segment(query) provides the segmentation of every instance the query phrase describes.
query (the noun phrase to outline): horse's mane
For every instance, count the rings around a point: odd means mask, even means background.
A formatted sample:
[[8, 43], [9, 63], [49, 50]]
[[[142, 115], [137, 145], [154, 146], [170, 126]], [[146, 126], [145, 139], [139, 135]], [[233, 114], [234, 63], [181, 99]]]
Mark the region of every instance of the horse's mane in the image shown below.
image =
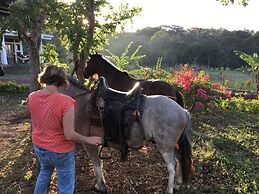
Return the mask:
[[78, 88], [86, 91], [90, 91], [85, 85], [80, 82], [75, 78], [72, 76], [67, 75], [67, 78], [70, 84]]
[[117, 66], [104, 56], [98, 53], [90, 56], [93, 57], [98, 57], [104, 60], [106, 64], [118, 71], [130, 77], [131, 79], [131, 77], [128, 73], [127, 71], [123, 71], [118, 68]]

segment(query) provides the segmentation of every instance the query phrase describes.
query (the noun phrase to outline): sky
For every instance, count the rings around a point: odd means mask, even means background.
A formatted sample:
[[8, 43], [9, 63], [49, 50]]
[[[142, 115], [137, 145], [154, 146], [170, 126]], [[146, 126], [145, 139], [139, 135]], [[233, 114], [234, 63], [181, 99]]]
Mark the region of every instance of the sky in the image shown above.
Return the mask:
[[162, 25], [176, 25], [184, 27], [185, 29], [194, 27], [205, 28], [212, 28], [216, 29], [220, 28], [224, 28], [231, 31], [236, 30], [250, 30], [259, 31], [259, 0], [250, 0], [248, 6], [244, 7], [238, 3], [232, 4], [228, 6], [224, 6], [219, 2], [215, 0], [144, 0], [109, 0], [110, 3], [115, 6], [119, 6], [120, 3], [127, 3], [131, 6], [137, 5], [143, 9], [139, 16], [135, 17], [133, 20], [133, 24], [127, 26], [125, 31], [131, 32], [147, 27], [156, 27]]

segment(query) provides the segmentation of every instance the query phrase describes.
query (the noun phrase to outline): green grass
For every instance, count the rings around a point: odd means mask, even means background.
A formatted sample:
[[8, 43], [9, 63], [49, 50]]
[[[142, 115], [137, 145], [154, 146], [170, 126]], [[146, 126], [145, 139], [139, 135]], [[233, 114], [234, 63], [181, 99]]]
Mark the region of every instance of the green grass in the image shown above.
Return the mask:
[[206, 114], [194, 114], [194, 155], [196, 159], [196, 181], [200, 183], [193, 192], [196, 193], [249, 193], [258, 193], [259, 185], [259, 167], [258, 163], [259, 159], [259, 127], [258, 114], [245, 113], [241, 112], [227, 111], [218, 110], [217, 112]]
[[[193, 151], [195, 170], [194, 178], [190, 185], [182, 186], [178, 194], [257, 194], [259, 190], [259, 167], [258, 163], [259, 159], [259, 112], [245, 112], [230, 110], [217, 109], [212, 112], [205, 112], [193, 113], [192, 117], [193, 123]], [[0, 94], [1, 104], [1, 130], [5, 131], [10, 130], [9, 134], [13, 136], [12, 140], [12, 147], [9, 149], [5, 148], [6, 152], [0, 151], [3, 155], [0, 156], [0, 178], [1, 182], [0, 187], [0, 193], [31, 193], [36, 179], [36, 165], [35, 158], [30, 154], [31, 150], [31, 144], [29, 139], [28, 124], [28, 120], [14, 119], [21, 114], [16, 115], [23, 109], [19, 103], [26, 98], [26, 94]], [[160, 181], [158, 185], [154, 185], [160, 190], [166, 187], [167, 177], [166, 165], [159, 167], [166, 173], [155, 174], [149, 177], [150, 179]], [[119, 173], [115, 167], [106, 172], [105, 176], [111, 181], [114, 187], [121, 187], [121, 180], [117, 180], [117, 185], [112, 178], [114, 175]], [[92, 174], [90, 179], [89, 172], [81, 172], [76, 175], [81, 177], [84, 182], [88, 176], [87, 184], [89, 181], [96, 182]], [[149, 158], [151, 167], [155, 163], [163, 163], [162, 157]], [[76, 188], [82, 191], [77, 193], [87, 193], [83, 188], [87, 189], [91, 186], [83, 184]], [[128, 175], [135, 178], [138, 173], [141, 173], [141, 168], [140, 171], [133, 175]], [[104, 166], [110, 165], [111, 162], [105, 161]], [[139, 157], [139, 162], [144, 161], [145, 158]], [[3, 142], [7, 139], [2, 139], [0, 146], [4, 145]], [[141, 190], [137, 193], [143, 194]], [[18, 133], [18, 129], [23, 131]], [[134, 184], [133, 187], [138, 188]]]
[[218, 82], [222, 84], [226, 84], [226, 86], [227, 86], [234, 89], [238, 89], [251, 90], [255, 91], [256, 89], [255, 79], [254, 78], [252, 74], [248, 72], [243, 72], [239, 70], [232, 70], [228, 69], [224, 70], [214, 69], [209, 69], [205, 71], [209, 74], [212, 82]]

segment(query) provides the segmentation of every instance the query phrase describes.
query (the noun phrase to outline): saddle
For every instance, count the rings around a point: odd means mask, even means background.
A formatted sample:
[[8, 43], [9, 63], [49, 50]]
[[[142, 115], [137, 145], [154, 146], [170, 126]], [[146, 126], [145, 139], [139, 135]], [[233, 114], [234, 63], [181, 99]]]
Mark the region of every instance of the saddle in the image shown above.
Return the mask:
[[141, 92], [142, 88], [141, 88], [139, 83], [136, 83], [134, 87], [130, 91], [126, 92], [115, 90], [109, 87], [104, 77], [100, 77], [100, 78], [97, 90], [98, 94], [97, 95], [97, 105], [100, 112], [104, 130], [105, 131], [104, 138], [104, 143], [103, 147], [108, 147], [108, 143], [113, 143], [121, 146], [121, 160], [127, 160], [128, 150], [127, 139], [129, 139], [129, 136], [131, 125], [134, 121], [138, 121], [142, 114], [144, 105], [145, 97]]
[[142, 89], [138, 81], [135, 85], [134, 85], [132, 89], [127, 92], [120, 91], [110, 88], [107, 83], [105, 78], [104, 77], [100, 77], [99, 84], [99, 96], [100, 96], [107, 100], [113, 100], [123, 102], [127, 101], [139, 95], [140, 94]]

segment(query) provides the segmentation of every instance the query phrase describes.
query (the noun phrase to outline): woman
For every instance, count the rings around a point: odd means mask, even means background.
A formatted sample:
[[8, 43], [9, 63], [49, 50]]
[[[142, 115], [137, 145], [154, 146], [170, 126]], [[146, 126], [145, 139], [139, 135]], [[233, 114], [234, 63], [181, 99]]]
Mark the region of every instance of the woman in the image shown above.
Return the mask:
[[66, 87], [68, 84], [67, 78], [65, 72], [57, 66], [51, 65], [46, 68], [39, 76], [39, 83], [45, 86], [44, 89], [31, 93], [27, 99], [27, 109], [31, 117], [32, 135], [32, 141], [35, 152], [40, 163], [40, 170], [34, 190], [34, 194], [41, 194], [46, 193], [53, 171], [56, 168], [58, 183], [58, 189], [60, 194], [70, 194], [74, 193], [75, 181], [75, 142], [93, 145], [98, 145], [102, 143], [102, 138], [94, 136], [89, 137], [83, 136], [76, 132], [74, 126], [74, 112], [75, 100], [68, 96], [58, 92], [58, 87]]

